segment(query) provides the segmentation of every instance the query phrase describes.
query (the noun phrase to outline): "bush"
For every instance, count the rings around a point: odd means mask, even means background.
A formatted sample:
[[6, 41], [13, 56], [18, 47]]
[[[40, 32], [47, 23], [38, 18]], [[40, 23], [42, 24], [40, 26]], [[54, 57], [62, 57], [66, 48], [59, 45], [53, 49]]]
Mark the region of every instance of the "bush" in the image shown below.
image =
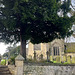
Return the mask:
[[15, 64], [15, 57], [11, 57], [8, 61], [8, 64], [12, 64], [11, 65]]
[[6, 60], [4, 59], [1, 60], [1, 65], [6, 65]]
[[55, 61], [53, 61], [53, 63], [58, 63]]

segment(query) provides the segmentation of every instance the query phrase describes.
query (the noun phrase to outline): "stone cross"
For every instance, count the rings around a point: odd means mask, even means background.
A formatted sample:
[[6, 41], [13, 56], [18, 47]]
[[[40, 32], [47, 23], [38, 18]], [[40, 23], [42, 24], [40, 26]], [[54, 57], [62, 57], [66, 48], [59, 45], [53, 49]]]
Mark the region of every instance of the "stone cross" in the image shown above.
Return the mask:
[[48, 51], [46, 52], [47, 56], [47, 61], [49, 61], [49, 52]]
[[34, 60], [36, 60], [36, 52], [34, 50]]

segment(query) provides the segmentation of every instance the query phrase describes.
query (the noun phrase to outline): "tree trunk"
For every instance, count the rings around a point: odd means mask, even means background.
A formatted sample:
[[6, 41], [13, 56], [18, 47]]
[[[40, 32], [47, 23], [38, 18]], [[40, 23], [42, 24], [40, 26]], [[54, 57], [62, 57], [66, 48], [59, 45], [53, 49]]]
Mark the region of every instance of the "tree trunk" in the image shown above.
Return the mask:
[[26, 40], [23, 39], [21, 35], [20, 37], [21, 45], [20, 53], [25, 59], [26, 61]]

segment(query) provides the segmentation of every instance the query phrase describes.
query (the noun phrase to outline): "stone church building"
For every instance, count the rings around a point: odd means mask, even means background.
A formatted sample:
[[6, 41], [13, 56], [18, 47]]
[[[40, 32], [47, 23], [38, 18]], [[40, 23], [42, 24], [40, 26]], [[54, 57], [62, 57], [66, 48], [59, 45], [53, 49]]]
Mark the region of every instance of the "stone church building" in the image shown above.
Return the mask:
[[49, 57], [52, 56], [54, 58], [58, 56], [62, 57], [60, 56], [64, 55], [64, 40], [62, 39], [56, 39], [51, 42], [47, 43], [34, 44], [34, 46], [31, 42], [30, 44], [29, 42], [28, 49], [27, 57], [33, 59], [34, 57], [34, 52], [36, 52], [36, 56], [37, 60], [39, 60], [42, 53], [43, 57], [43, 59], [47, 59], [47, 51], [49, 53]]
[[[34, 53], [36, 53], [36, 59], [39, 60], [41, 55], [43, 55], [43, 59], [47, 59], [47, 58], [47, 57], [50, 57], [48, 59], [51, 59], [50, 58], [51, 56], [52, 60], [60, 57], [60, 61], [63, 61], [65, 58], [65, 60], [69, 59], [73, 59], [74, 61], [73, 62], [75, 63], [75, 42], [64, 42], [64, 40], [62, 39], [56, 39], [51, 42], [47, 43], [34, 44], [34, 45], [31, 43], [28, 44], [27, 57], [27, 58], [32, 59], [34, 59]], [[75, 31], [74, 29], [74, 34], [72, 36], [75, 40]], [[48, 56], [47, 56], [47, 52], [48, 54]], [[73, 28], [74, 28], [74, 27], [73, 26]], [[68, 59], [68, 57], [69, 57], [69, 58]]]

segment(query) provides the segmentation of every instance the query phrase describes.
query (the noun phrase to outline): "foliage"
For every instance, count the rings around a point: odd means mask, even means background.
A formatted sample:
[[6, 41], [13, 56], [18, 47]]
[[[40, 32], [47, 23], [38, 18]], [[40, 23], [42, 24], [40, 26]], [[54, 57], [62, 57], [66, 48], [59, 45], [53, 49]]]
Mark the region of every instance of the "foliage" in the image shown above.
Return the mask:
[[[8, 60], [8, 64], [15, 64], [15, 57], [19, 54], [20, 50], [20, 46], [16, 46], [18, 47], [8, 47], [6, 51], [8, 51], [2, 55], [4, 56], [2, 57], [7, 57], [8, 58], [7, 62]], [[10, 50], [9, 51], [9, 49], [10, 49]]]
[[8, 61], [8, 64], [12, 64], [11, 65], [15, 64], [15, 56], [11, 57]]
[[17, 46], [17, 47], [11, 50], [10, 55], [13, 56], [17, 56], [19, 54], [20, 50], [20, 46]]
[[8, 57], [8, 52], [5, 52], [3, 55], [3, 57]]
[[[70, 36], [72, 33], [71, 28], [75, 19], [73, 16], [69, 17], [66, 15], [69, 13], [70, 9], [70, 0], [64, 0], [62, 4], [61, 1], [62, 0], [0, 0], [3, 5], [0, 10], [1, 11], [0, 13], [1, 13], [0, 17], [1, 21], [0, 26], [0, 41], [8, 43], [10, 42], [13, 43], [11, 42], [16, 42], [21, 41], [21, 49], [20, 53], [25, 57], [26, 60], [26, 49], [25, 44], [26, 46], [26, 41], [29, 40], [33, 43], [36, 44], [34, 43], [46, 42], [50, 42], [56, 38], [65, 38], [65, 36]], [[59, 11], [62, 16], [58, 15]], [[61, 13], [62, 11], [62, 15]]]
[[2, 59], [1, 61], [1, 65], [5, 65], [6, 63], [5, 59]]
[[[12, 0], [14, 1], [10, 0], [11, 1], [7, 0], [3, 0], [3, 3], [5, 7], [1, 9], [2, 13], [2, 15], [1, 15], [3, 20], [2, 29], [1, 29], [3, 33], [3, 34], [4, 35], [0, 37], [5, 41], [5, 37], [9, 43], [10, 40], [11, 42], [16, 41], [20, 41], [20, 35], [22, 35], [23, 39], [26, 40], [30, 39], [33, 43], [47, 42], [51, 41], [56, 38], [60, 38], [62, 37], [64, 38], [65, 36], [70, 34], [70, 33], [69, 29], [70, 30], [73, 23], [73, 19], [69, 17], [66, 15], [66, 17], [64, 14], [66, 14], [70, 11], [69, 5], [69, 3], [70, 5], [69, 0], [66, 2], [65, 0], [62, 5], [57, 1], [61, 1], [59, 0], [37, 0], [39, 1], [33, 0]], [[60, 8], [61, 8], [62, 12], [63, 10], [63, 14], [64, 16], [65, 17], [59, 17], [57, 13]], [[3, 37], [4, 37], [4, 39], [2, 38]], [[37, 38], [39, 37], [40, 39]], [[2, 30], [3, 29], [5, 30]], [[8, 36], [5, 36], [6, 35]]]
[[[9, 57], [17, 56], [19, 54], [20, 50], [20, 46], [15, 47], [17, 48], [12, 47], [11, 50], [3, 54], [3, 57]], [[9, 56], [9, 55], [10, 55], [11, 56]]]

